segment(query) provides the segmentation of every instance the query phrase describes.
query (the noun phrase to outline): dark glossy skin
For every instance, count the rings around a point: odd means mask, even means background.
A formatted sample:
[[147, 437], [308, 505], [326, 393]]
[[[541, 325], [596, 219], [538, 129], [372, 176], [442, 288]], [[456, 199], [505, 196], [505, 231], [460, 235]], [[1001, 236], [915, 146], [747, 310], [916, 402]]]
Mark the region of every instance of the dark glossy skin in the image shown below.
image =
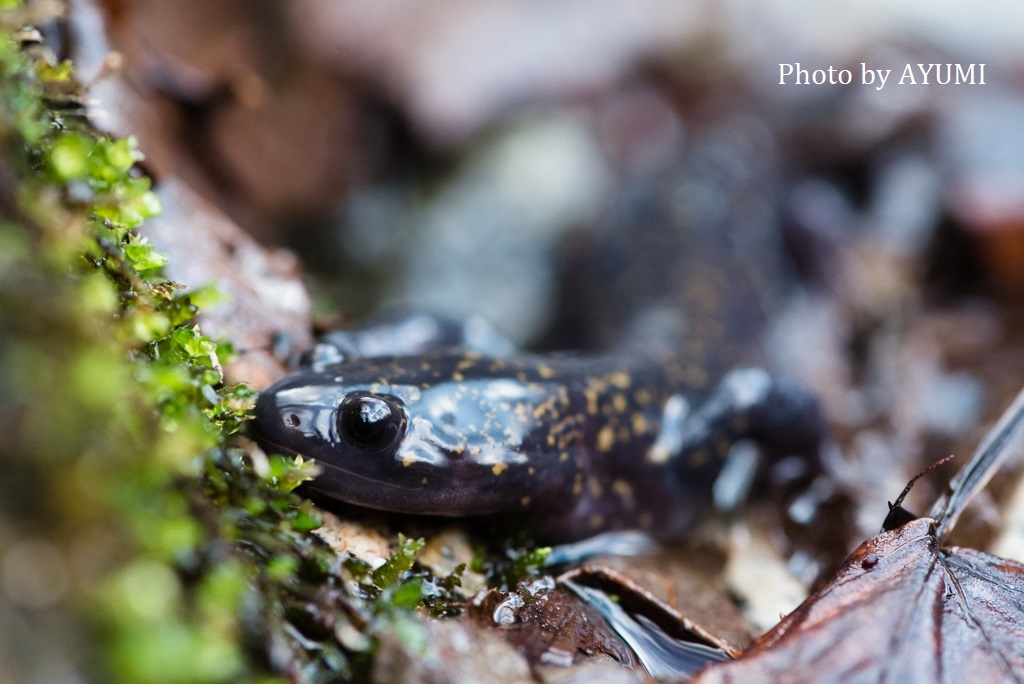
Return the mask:
[[[543, 514], [545, 536], [562, 539], [577, 538], [608, 529], [640, 528], [668, 536], [679, 535], [710, 504], [712, 485], [737, 437], [755, 438], [775, 453], [801, 452], [816, 445], [819, 427], [815, 405], [798, 388], [780, 385], [759, 369], [738, 370], [727, 376], [701, 405], [693, 405], [678, 386], [667, 384], [663, 365], [641, 355], [592, 357], [514, 355], [500, 358], [442, 349], [409, 356], [358, 359], [291, 375], [264, 392], [257, 405], [256, 434], [267, 450], [313, 456], [325, 470], [311, 486], [323, 494], [359, 506], [406, 513], [458, 516], [532, 512]], [[380, 411], [379, 428], [360, 432], [364, 423], [359, 409], [365, 404]]]
[[[604, 530], [638, 528], [663, 536], [680, 536], [708, 507], [725, 462], [751, 442], [768, 463], [788, 458], [790, 476], [806, 475], [814, 469], [823, 425], [814, 401], [805, 391], [746, 364], [760, 317], [758, 303], [720, 225], [731, 219], [719, 206], [681, 218], [655, 193], [628, 205], [616, 222], [629, 228], [607, 231], [603, 240], [586, 242], [570, 263], [560, 317], [571, 331], [553, 342], [562, 345], [588, 344], [616, 350], [604, 355], [534, 355], [510, 352], [507, 344], [471, 323], [423, 317], [411, 328], [402, 316], [360, 331], [336, 334], [307, 357], [308, 368], [279, 381], [259, 397], [254, 433], [267, 450], [316, 458], [324, 472], [310, 486], [321, 493], [351, 504], [394, 512], [454, 516], [527, 513], [540, 514], [542, 536], [554, 539], [582, 538]], [[722, 187], [747, 185], [711, 174]]]

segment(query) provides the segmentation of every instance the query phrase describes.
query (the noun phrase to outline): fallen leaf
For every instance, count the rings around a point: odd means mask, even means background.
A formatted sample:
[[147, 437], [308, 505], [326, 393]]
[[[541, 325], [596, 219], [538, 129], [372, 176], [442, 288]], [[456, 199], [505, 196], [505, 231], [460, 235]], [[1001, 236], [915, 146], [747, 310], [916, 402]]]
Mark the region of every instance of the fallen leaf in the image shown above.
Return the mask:
[[858, 681], [915, 682], [1024, 681], [1024, 564], [971, 549], [941, 546], [970, 498], [979, 491], [1018, 443], [1024, 424], [1024, 396], [1022, 392], [933, 508], [932, 517], [916, 518], [865, 541], [848, 559], [832, 579], [733, 662], [708, 668], [697, 680], [703, 683], [745, 681], [843, 682]]
[[[728, 661], [738, 652], [735, 646], [692, 620], [687, 615], [657, 599], [653, 594], [627, 577], [605, 567], [580, 567], [558, 577], [559, 584], [569, 589], [596, 612], [630, 649], [636, 658], [636, 662], [650, 677], [691, 676], [703, 669], [710, 663]], [[598, 586], [587, 586], [591, 582]]]
[[1023, 681], [1024, 669], [1024, 565], [970, 549], [938, 547], [935, 519], [921, 518], [870, 539], [859, 547], [830, 581], [745, 652], [740, 660], [707, 670], [699, 682], [768, 681], [896, 681], [903, 682]]

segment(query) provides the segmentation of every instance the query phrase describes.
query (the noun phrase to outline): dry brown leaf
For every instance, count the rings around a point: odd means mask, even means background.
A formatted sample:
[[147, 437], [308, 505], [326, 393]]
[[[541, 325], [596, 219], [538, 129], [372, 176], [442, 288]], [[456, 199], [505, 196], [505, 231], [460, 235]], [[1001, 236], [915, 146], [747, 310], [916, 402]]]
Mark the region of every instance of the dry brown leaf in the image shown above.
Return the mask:
[[1024, 395], [1022, 391], [932, 509], [931, 517], [916, 518], [896, 527], [902, 494], [887, 519], [886, 530], [862, 544], [827, 583], [733, 662], [707, 669], [698, 680], [704, 683], [743, 681], [844, 682], [857, 681], [912, 682], [1024, 681], [1024, 564], [970, 549], [941, 546], [970, 499], [982, 488], [1017, 445], [1024, 426]]

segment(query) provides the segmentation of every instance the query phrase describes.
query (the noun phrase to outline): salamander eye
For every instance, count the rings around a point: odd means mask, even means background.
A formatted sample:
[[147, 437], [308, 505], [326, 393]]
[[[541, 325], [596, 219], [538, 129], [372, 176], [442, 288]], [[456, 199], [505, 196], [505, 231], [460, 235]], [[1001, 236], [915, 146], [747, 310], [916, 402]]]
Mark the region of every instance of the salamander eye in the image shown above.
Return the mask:
[[355, 393], [346, 397], [338, 408], [337, 428], [340, 436], [352, 446], [363, 451], [374, 453], [386, 450], [394, 445], [401, 437], [405, 424], [404, 414], [394, 402], [380, 396], [361, 393]]

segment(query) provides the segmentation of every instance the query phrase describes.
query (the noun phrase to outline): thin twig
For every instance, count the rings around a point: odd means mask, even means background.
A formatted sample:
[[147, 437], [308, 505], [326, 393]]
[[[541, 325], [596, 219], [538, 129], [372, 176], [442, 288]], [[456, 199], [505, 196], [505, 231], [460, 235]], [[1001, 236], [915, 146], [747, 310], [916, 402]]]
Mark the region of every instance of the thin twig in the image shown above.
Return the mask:
[[975, 451], [970, 460], [953, 479], [949, 484], [945, 493], [933, 506], [930, 516], [938, 521], [937, 535], [940, 540], [953, 528], [969, 502], [987, 483], [1010, 454], [1014, 453], [1013, 447], [1016, 440], [1024, 430], [1024, 390], [1022, 390]]

